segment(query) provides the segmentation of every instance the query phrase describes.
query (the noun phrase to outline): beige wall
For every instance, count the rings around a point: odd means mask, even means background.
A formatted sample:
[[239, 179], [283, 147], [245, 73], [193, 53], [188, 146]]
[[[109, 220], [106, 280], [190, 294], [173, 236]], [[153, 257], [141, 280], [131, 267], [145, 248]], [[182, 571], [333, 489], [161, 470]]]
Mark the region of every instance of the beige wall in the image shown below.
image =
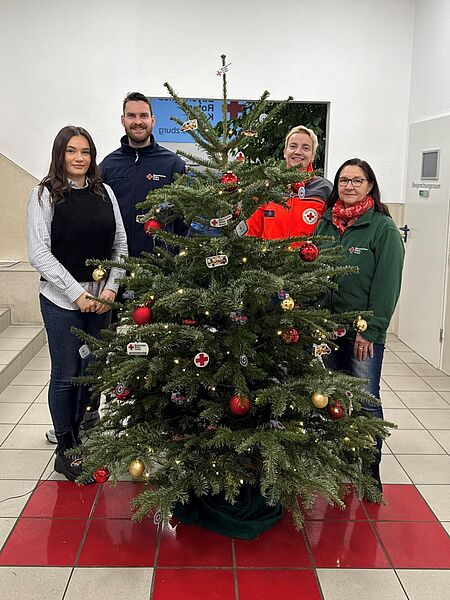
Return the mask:
[[34, 177], [1, 154], [0, 155], [0, 179], [1, 183], [0, 190], [0, 260], [27, 261], [26, 226], [26, 208], [28, 196], [32, 188], [36, 185], [37, 181]]

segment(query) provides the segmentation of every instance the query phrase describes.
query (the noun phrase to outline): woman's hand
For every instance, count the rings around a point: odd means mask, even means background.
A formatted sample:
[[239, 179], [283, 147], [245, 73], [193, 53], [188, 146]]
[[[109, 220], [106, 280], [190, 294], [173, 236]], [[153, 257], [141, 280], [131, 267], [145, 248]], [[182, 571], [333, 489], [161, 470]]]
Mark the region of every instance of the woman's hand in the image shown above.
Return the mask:
[[95, 312], [97, 303], [93, 300], [89, 298], [89, 295], [85, 292], [83, 292], [75, 301], [81, 312]]
[[[99, 297], [112, 302], [115, 300], [116, 294], [114, 291], [108, 289], [104, 289], [100, 295]], [[108, 312], [112, 308], [106, 304], [105, 304], [98, 302], [96, 304], [96, 308], [95, 312], [98, 314], [102, 314]]]
[[373, 342], [366, 339], [359, 333], [357, 333], [355, 338], [354, 347], [354, 356], [361, 361], [365, 361], [368, 356], [373, 359]]

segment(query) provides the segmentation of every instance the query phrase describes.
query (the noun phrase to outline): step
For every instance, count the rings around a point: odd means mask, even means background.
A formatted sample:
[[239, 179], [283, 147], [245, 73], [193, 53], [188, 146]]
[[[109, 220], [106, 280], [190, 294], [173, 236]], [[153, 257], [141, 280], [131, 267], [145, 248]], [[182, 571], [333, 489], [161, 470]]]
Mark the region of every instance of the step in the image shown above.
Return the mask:
[[39, 305], [39, 290], [40, 278], [37, 272], [28, 262], [0, 260], [0, 306], [7, 306], [11, 308], [11, 323], [16, 324], [25, 324], [42, 325], [42, 320]]
[[0, 333], [4, 331], [5, 329], [11, 325], [11, 309], [8, 307], [1, 307], [0, 305]]
[[43, 326], [37, 325], [11, 325], [7, 322], [10, 317], [10, 308], [0, 308], [0, 393], [16, 378], [23, 369], [43, 347], [46, 343], [46, 335]]

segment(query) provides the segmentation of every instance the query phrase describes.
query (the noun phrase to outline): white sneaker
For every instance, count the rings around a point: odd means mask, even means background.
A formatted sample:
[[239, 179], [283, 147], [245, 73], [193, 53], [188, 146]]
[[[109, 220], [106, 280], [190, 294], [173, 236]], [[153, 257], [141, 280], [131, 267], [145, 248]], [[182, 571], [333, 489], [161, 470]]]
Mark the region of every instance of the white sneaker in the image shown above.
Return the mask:
[[57, 440], [54, 429], [51, 429], [47, 431], [45, 435], [48, 442], [52, 444], [57, 444]]

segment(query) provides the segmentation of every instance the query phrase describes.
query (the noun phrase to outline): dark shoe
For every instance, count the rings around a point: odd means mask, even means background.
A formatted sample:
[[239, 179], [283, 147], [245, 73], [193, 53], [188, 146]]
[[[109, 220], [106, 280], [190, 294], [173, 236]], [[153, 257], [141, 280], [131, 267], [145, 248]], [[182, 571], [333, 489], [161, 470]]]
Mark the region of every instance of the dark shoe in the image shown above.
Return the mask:
[[[82, 459], [78, 456], [68, 456], [64, 453], [68, 450], [73, 449], [77, 445], [72, 432], [71, 431], [64, 434], [55, 436], [57, 437], [58, 445], [56, 451], [56, 456], [54, 466], [55, 471], [65, 476], [70, 481], [74, 482], [82, 473]], [[83, 483], [85, 484], [94, 483], [92, 478]]]
[[87, 411], [85, 412], [83, 420], [80, 427], [84, 432], [88, 431], [93, 428], [100, 419], [99, 413], [97, 409], [93, 411]]
[[69, 457], [58, 453], [55, 458], [54, 469], [57, 473], [64, 475], [68, 480], [73, 482], [81, 475], [82, 471], [82, 460], [78, 457]]

